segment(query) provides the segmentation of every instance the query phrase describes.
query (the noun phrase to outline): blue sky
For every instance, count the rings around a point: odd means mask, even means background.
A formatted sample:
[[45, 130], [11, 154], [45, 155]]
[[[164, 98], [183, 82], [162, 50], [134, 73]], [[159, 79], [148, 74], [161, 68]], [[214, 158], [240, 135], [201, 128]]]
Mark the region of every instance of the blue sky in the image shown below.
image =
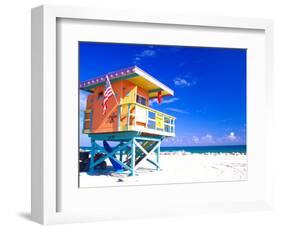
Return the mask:
[[[162, 146], [193, 146], [246, 144], [246, 50], [241, 49], [214, 48], [147, 45], [95, 43], [91, 42], [84, 42], [79, 44], [80, 51], [79, 56], [80, 62], [79, 67], [80, 82], [108, 72], [135, 65], [147, 72], [174, 90], [175, 92], [174, 97], [165, 97], [160, 105], [156, 102], [152, 102], [152, 107], [156, 109], [176, 117], [176, 137], [165, 139]], [[80, 134], [80, 138], [81, 146], [90, 146], [89, 140], [86, 135]], [[81, 91], [80, 110], [81, 115], [85, 105], [86, 93]], [[80, 115], [80, 125], [82, 122]]]

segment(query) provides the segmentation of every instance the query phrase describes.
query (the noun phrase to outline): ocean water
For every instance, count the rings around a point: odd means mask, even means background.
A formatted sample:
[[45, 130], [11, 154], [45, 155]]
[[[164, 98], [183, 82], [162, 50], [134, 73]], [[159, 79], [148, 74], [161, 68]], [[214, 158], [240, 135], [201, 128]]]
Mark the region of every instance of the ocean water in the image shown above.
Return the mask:
[[[180, 153], [194, 154], [195, 153], [200, 154], [204, 154], [209, 153], [207, 154], [216, 153], [222, 153], [220, 154], [227, 153], [235, 153], [246, 154], [246, 145], [229, 145], [227, 146], [186, 146], [166, 147], [162, 147], [161, 145], [161, 152], [165, 152]], [[81, 147], [81, 149], [86, 150], [90, 150], [90, 147]]]
[[169, 147], [161, 147], [161, 152], [183, 152], [192, 153], [203, 153], [201, 154], [208, 153], [237, 153], [246, 154], [246, 145], [229, 145], [227, 146], [187, 146]]

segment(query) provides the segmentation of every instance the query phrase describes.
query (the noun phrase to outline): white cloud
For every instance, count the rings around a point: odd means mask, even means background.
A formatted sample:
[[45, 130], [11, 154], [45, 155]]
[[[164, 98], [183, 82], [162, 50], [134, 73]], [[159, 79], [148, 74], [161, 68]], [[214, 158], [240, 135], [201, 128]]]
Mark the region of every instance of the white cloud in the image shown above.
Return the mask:
[[149, 105], [152, 106], [153, 104], [157, 104], [158, 103], [158, 99], [156, 98], [151, 99], [149, 101]]
[[199, 145], [206, 145], [215, 144], [216, 142], [215, 138], [210, 134], [207, 134], [203, 136], [192, 136], [191, 140], [192, 144]]
[[162, 104], [169, 104], [179, 100], [180, 99], [176, 97], [172, 97], [172, 98], [166, 100], [164, 99], [162, 100]]
[[146, 49], [148, 50], [143, 50], [141, 53], [136, 56], [140, 57], [148, 57], [155, 56], [156, 55], [156, 51], [151, 49]]
[[198, 144], [200, 141], [199, 137], [195, 136], [192, 137], [192, 142], [196, 144]]
[[135, 64], [138, 64], [143, 58], [150, 57], [154, 57], [156, 55], [156, 51], [152, 48], [154, 47], [150, 47], [150, 49], [146, 49], [141, 52], [137, 54], [136, 55], [134, 60]]
[[174, 79], [174, 84], [177, 86], [181, 86], [188, 85], [188, 83], [185, 79], [177, 77], [177, 78]]
[[209, 144], [214, 143], [214, 140], [212, 135], [210, 134], [206, 134], [206, 135], [201, 137], [201, 141], [205, 144]]
[[208, 133], [204, 135], [184, 136], [178, 136], [172, 139], [173, 138], [170, 138], [165, 141], [165, 145], [179, 145], [183, 144], [188, 146], [189, 145], [200, 146], [219, 145], [229, 144], [233, 144], [233, 142], [238, 143], [241, 138], [234, 133], [235, 132], [230, 132], [229, 135], [221, 136], [222, 137], [217, 137], [209, 133]]
[[188, 81], [187, 79], [179, 77], [178, 77], [174, 79], [174, 84], [177, 86], [185, 87], [189, 87], [196, 84], [196, 82], [194, 81]]
[[[162, 104], [169, 104], [175, 102], [179, 100], [179, 98], [174, 97], [169, 99], [164, 99], [164, 97], [161, 103]], [[158, 104], [158, 99], [157, 98], [153, 98], [152, 100], [151, 98], [149, 102], [151, 106], [154, 104]]]
[[235, 141], [237, 138], [237, 137], [234, 132], [230, 132], [230, 133], [227, 137], [227, 139], [231, 141]]
[[177, 108], [176, 108], [169, 107], [165, 109], [167, 110], [178, 113], [187, 114], [188, 114], [188, 112]]
[[228, 133], [230, 134], [221, 137], [217, 139], [217, 142], [220, 144], [235, 142], [239, 142], [241, 139], [242, 138], [238, 136], [233, 132]]
[[184, 138], [180, 137], [174, 137], [170, 139], [169, 138], [170, 142], [172, 142], [173, 144], [180, 145], [184, 143]]

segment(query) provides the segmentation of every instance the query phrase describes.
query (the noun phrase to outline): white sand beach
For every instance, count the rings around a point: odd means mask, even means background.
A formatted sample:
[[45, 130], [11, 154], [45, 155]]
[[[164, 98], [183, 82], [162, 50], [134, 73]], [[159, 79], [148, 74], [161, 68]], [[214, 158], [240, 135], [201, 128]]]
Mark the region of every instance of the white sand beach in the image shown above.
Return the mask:
[[144, 162], [142, 166], [139, 169], [136, 176], [127, 176], [126, 174], [112, 173], [108, 175], [98, 175], [90, 176], [85, 173], [80, 173], [80, 187], [94, 187], [134, 185], [160, 184], [175, 183], [209, 182], [224, 181], [238, 181], [247, 180], [247, 155], [236, 153], [216, 153], [194, 154], [189, 154], [185, 152], [169, 153], [171, 152], [161, 152], [160, 161], [161, 170], [156, 171], [151, 164]]

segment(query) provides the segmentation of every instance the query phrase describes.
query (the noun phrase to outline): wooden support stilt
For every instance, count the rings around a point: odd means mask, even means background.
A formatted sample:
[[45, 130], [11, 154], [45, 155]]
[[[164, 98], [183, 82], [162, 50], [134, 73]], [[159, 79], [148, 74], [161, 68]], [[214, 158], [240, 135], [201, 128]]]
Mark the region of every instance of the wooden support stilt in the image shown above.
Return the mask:
[[[119, 142], [115, 147], [110, 150], [106, 149], [102, 147], [97, 144], [97, 140], [104, 138], [96, 135], [91, 136], [91, 143], [92, 143], [90, 160], [88, 174], [92, 175], [98, 171], [97, 166], [107, 159], [109, 159], [112, 165], [116, 168], [116, 164], [114, 162], [121, 166], [122, 170], [119, 171], [125, 172], [128, 171], [130, 176], [135, 176], [137, 171], [143, 163], [147, 161], [154, 166], [155, 166], [158, 171], [160, 168], [159, 162], [160, 154], [160, 150], [161, 138], [150, 137], [135, 135], [133, 138], [131, 133], [129, 133], [126, 139], [124, 135], [123, 135], [121, 140], [114, 140], [115, 142]], [[101, 153], [102, 155], [95, 159], [96, 153]], [[124, 159], [124, 155], [127, 155], [126, 159]]]
[[127, 119], [127, 130], [129, 130], [130, 122], [130, 104], [128, 104], [128, 108]]
[[122, 163], [123, 161], [123, 151], [120, 151], [119, 161], [120, 160]]
[[136, 147], [135, 143], [135, 139], [133, 138], [132, 142], [131, 153], [131, 176], [135, 176], [135, 153], [136, 153], [135, 151]]
[[139, 149], [141, 149], [142, 153], [145, 154], [145, 155], [141, 161], [136, 165], [135, 170], [136, 170], [142, 165], [140, 164], [146, 160], [156, 166], [156, 168], [159, 168], [159, 164], [156, 162], [154, 161], [156, 160], [151, 159], [153, 153], [155, 153], [156, 148], [158, 152], [158, 149], [161, 143], [161, 141], [155, 141], [155, 145], [153, 147], [149, 152], [145, 149], [136, 141], [134, 141], [134, 142]]
[[91, 150], [90, 163], [89, 165], [88, 174], [92, 175], [93, 173], [94, 175], [94, 163], [95, 165], [94, 159], [97, 152], [97, 145], [95, 141], [96, 140], [91, 139]]
[[[160, 159], [160, 145], [162, 144], [159, 144], [157, 150], [156, 161], [158, 165], [157, 168], [157, 170], [160, 170], [159, 164], [160, 165], [159, 163]], [[160, 141], [160, 143], [161, 143], [161, 142]]]

